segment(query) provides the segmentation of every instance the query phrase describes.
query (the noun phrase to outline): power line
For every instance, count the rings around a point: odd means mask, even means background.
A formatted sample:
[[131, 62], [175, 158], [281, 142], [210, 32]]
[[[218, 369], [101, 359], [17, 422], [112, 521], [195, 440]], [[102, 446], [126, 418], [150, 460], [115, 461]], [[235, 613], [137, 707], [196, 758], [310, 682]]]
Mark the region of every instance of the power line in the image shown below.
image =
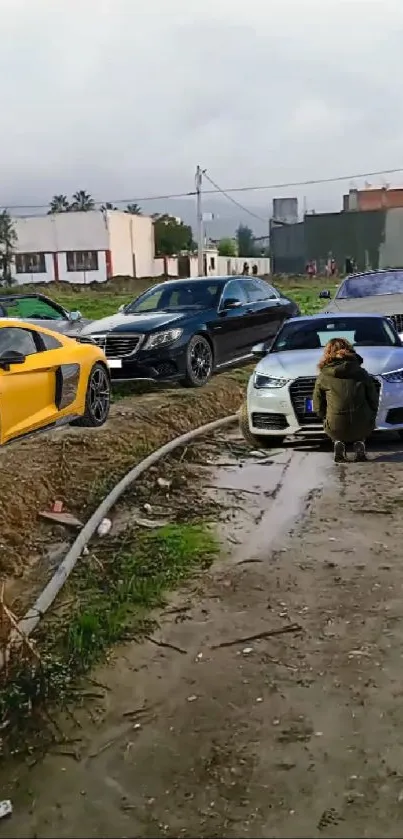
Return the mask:
[[299, 187], [332, 183], [355, 179], [372, 177], [382, 175], [395, 174], [403, 171], [403, 167], [399, 167], [392, 169], [386, 169], [369, 172], [364, 172], [345, 175], [300, 181], [278, 183], [274, 183], [267, 185], [259, 185], [244, 187], [231, 187], [224, 190], [204, 190], [205, 194], [213, 193], [218, 191], [222, 191], [227, 193], [279, 189], [294, 187]]
[[[265, 218], [257, 214], [250, 210], [228, 194], [228, 191], [221, 189], [215, 181], [207, 174], [206, 169], [202, 172], [204, 176], [215, 189], [217, 191], [224, 196], [231, 202], [236, 206], [254, 218], [267, 223], [268, 219], [267, 217]], [[206, 191], [203, 192], [206, 194]]]
[[[397, 167], [392, 169], [384, 169], [375, 171], [354, 173], [322, 178], [257, 185], [237, 187], [220, 188], [209, 179], [214, 188], [205, 190], [203, 194], [224, 194], [228, 197], [227, 193], [239, 193], [259, 191], [269, 191], [275, 189], [284, 189], [333, 183], [377, 176], [395, 174], [403, 172], [403, 167]], [[141, 203], [179, 198], [195, 197], [196, 193], [194, 189], [186, 192], [171, 193], [163, 195], [151, 195], [127, 198], [94, 200], [95, 207], [108, 203], [115, 204]], [[1, 209], [5, 208], [9, 210], [24, 210], [49, 209], [49, 203], [43, 204], [14, 204], [0, 205]], [[241, 205], [242, 209], [249, 211]]]

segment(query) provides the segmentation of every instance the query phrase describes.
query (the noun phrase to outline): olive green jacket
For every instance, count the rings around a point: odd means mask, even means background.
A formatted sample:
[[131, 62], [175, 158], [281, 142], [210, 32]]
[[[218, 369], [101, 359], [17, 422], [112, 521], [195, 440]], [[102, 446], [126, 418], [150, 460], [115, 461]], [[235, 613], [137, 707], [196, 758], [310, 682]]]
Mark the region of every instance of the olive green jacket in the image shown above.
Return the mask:
[[379, 402], [380, 386], [377, 380], [362, 367], [363, 359], [356, 352], [350, 356], [335, 360], [322, 368], [316, 382], [313, 397], [313, 410], [324, 423], [324, 428], [329, 437], [333, 440], [339, 440], [347, 443], [364, 440], [372, 433], [375, 427]]

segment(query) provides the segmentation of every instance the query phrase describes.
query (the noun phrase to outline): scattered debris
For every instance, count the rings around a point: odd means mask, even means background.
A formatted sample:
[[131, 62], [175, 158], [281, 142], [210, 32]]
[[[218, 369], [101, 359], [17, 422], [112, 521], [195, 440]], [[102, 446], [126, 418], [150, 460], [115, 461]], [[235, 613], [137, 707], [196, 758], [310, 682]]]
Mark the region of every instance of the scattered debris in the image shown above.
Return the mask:
[[197, 700], [198, 697], [196, 695], [192, 695], [187, 698], [188, 703], [189, 702], [192, 702], [196, 700]]
[[289, 633], [299, 633], [303, 631], [301, 625], [294, 623], [275, 630], [269, 630], [258, 633], [248, 637], [238, 638], [215, 645], [212, 646], [212, 649], [216, 649], [234, 646], [243, 643], [267, 638], [278, 635]]
[[163, 489], [169, 490], [171, 488], [172, 482], [172, 481], [160, 477], [157, 478], [157, 483], [160, 488]]
[[150, 642], [159, 647], [171, 649], [181, 654], [185, 655], [187, 654], [187, 650], [175, 645], [168, 642], [160, 641], [151, 637], [151, 636], [146, 635], [145, 638]]
[[63, 509], [63, 502], [60, 500], [56, 500], [53, 505], [52, 510], [55, 513], [61, 513]]
[[83, 527], [83, 523], [76, 517], [72, 514], [66, 512], [52, 510], [50, 511], [39, 511], [39, 517], [48, 519], [58, 524], [74, 527], [81, 529]]
[[144, 509], [146, 513], [151, 514], [152, 512], [152, 508], [151, 504], [147, 503], [146, 502], [143, 506]]
[[109, 534], [110, 531], [112, 527], [112, 521], [108, 518], [104, 518], [100, 524], [97, 530], [97, 533], [99, 537], [103, 537]]
[[0, 819], [4, 818], [11, 815], [13, 811], [13, 809], [12, 804], [10, 800], [4, 800], [0, 802]]
[[248, 655], [252, 653], [253, 652], [253, 648], [251, 647], [247, 647], [242, 650], [243, 655]]
[[165, 526], [169, 523], [168, 520], [154, 520], [142, 518], [135, 518], [134, 521], [136, 525], [142, 527], [146, 528], [151, 529], [161, 528]]

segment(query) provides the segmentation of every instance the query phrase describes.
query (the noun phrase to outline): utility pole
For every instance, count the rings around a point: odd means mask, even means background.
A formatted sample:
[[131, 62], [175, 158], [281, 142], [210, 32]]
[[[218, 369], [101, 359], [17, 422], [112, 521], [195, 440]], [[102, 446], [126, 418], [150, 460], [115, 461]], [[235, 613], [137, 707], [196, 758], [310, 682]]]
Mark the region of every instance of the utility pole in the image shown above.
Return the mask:
[[202, 183], [202, 171], [199, 165], [198, 165], [196, 170], [195, 181], [197, 209], [197, 234], [198, 256], [198, 274], [200, 277], [204, 275], [204, 235], [203, 224], [202, 201], [201, 191]]

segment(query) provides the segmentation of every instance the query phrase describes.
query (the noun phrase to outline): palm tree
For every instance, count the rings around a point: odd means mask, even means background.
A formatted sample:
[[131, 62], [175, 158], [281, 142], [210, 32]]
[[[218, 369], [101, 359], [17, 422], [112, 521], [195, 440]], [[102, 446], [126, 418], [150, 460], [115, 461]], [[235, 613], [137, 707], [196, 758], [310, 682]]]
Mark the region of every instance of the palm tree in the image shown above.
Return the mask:
[[126, 209], [125, 212], [134, 215], [142, 215], [142, 210], [140, 206], [136, 203], [131, 203], [129, 204], [128, 204]]
[[4, 283], [8, 285], [12, 285], [11, 267], [18, 239], [13, 220], [5, 208], [0, 214], [0, 264], [1, 278]]
[[117, 206], [116, 208], [111, 202], [105, 202], [100, 208], [101, 211], [103, 212], [108, 211], [117, 210]]
[[89, 211], [95, 209], [95, 203], [92, 197], [84, 190], [79, 190], [71, 196], [73, 200], [70, 208], [74, 211], [79, 211], [84, 212]]
[[70, 205], [68, 201], [67, 196], [63, 194], [57, 194], [59, 195], [54, 195], [50, 203], [50, 208], [47, 214], [52, 214], [66, 212], [70, 211]]

